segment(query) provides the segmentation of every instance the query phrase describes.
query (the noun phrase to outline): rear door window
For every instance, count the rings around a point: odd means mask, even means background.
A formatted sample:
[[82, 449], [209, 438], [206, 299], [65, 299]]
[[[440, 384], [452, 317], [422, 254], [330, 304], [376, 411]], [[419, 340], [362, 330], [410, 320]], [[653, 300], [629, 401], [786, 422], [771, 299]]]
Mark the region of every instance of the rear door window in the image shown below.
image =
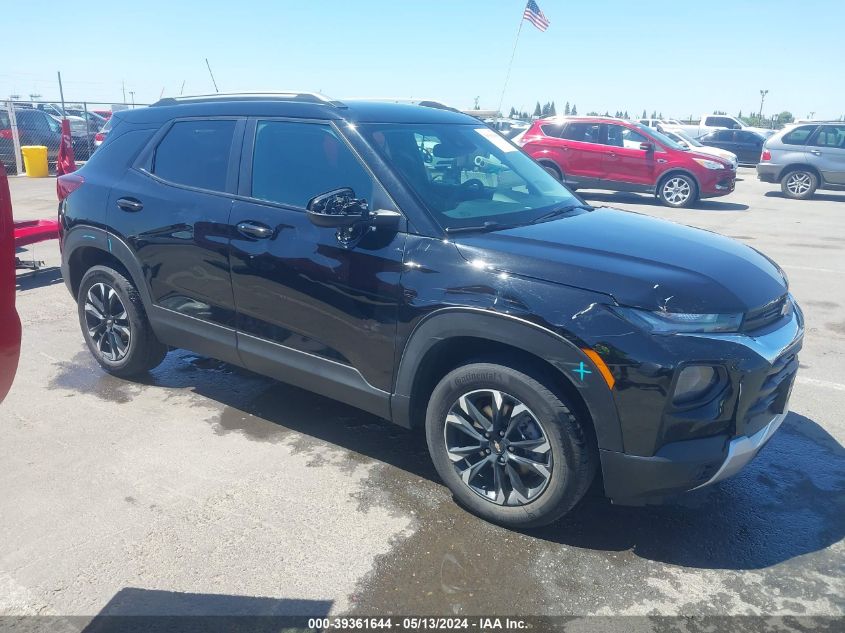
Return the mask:
[[794, 145], [805, 145], [808, 139], [816, 129], [817, 125], [808, 125], [806, 126], [799, 126], [789, 132], [782, 137], [781, 142], [785, 144]]
[[225, 191], [231, 149], [236, 120], [192, 120], [175, 122], [156, 148], [151, 172], [160, 178], [173, 183], [214, 191]]
[[335, 189], [351, 187], [357, 197], [373, 202], [374, 181], [349, 148], [330, 125], [284, 121], [258, 121], [254, 146], [252, 172], [251, 197], [304, 209], [312, 198]]
[[596, 123], [582, 122], [571, 122], [566, 125], [561, 134], [561, 137], [568, 140], [600, 144], [600, 124]]
[[820, 127], [816, 135], [811, 142], [811, 145], [819, 147], [836, 148], [841, 148], [845, 149], [845, 125], [838, 126], [828, 125]]

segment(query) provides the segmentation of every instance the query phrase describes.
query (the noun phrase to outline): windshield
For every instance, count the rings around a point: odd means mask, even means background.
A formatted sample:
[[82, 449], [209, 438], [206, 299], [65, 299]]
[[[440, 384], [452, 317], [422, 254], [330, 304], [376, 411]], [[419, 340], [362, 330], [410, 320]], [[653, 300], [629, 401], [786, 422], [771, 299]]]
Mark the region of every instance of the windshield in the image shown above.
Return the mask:
[[510, 226], [529, 223], [561, 207], [576, 206], [582, 204], [572, 193], [525, 154], [488, 127], [462, 124], [367, 124], [359, 126], [362, 134], [413, 190], [444, 229], [481, 226], [487, 223]]
[[679, 144], [669, 137], [653, 128], [638, 123], [634, 123], [633, 126], [637, 128], [640, 132], [646, 136], [649, 136], [663, 145], [668, 148], [682, 151], [687, 149]]
[[667, 136], [676, 141], [682, 141], [686, 143], [692, 147], [704, 147], [704, 145], [697, 140], [691, 137], [683, 132], [678, 130], [672, 131], [665, 130], [661, 130], [662, 133]]

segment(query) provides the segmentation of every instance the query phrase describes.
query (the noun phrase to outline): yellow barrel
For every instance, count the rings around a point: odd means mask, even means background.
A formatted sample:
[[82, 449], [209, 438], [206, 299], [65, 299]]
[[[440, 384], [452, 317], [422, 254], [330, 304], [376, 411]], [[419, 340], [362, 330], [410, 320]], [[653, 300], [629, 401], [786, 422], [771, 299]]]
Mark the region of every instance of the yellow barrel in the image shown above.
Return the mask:
[[48, 148], [45, 146], [22, 146], [21, 149], [23, 157], [26, 175], [29, 177], [46, 177], [49, 175], [48, 162]]

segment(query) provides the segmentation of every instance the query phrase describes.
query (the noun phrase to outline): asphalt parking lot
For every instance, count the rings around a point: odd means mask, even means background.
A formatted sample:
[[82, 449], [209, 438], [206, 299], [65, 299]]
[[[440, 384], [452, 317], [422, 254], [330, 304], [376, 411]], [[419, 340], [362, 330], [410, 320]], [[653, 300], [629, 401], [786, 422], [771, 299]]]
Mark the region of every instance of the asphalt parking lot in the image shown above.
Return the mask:
[[[734, 479], [660, 507], [619, 508], [594, 495], [559, 523], [524, 535], [489, 525], [457, 508], [435, 474], [421, 437], [356, 410], [189, 352], [175, 351], [141, 384], [104, 375], [86, 351], [76, 318], [76, 307], [60, 279], [57, 243], [40, 244], [20, 257], [45, 260], [45, 269], [18, 277], [18, 307], [25, 330], [18, 378], [0, 414], [0, 614], [59, 614], [63, 615], [200, 613], [301, 614], [476, 614], [845, 615], [845, 195], [822, 192], [808, 202], [783, 199], [777, 187], [757, 182], [754, 170], [743, 168], [735, 193], [688, 210], [670, 210], [647, 196], [582, 191], [587, 200], [713, 230], [762, 250], [785, 268], [808, 325], [788, 420], [755, 461]], [[17, 219], [54, 216], [55, 180], [11, 178], [12, 199]]]

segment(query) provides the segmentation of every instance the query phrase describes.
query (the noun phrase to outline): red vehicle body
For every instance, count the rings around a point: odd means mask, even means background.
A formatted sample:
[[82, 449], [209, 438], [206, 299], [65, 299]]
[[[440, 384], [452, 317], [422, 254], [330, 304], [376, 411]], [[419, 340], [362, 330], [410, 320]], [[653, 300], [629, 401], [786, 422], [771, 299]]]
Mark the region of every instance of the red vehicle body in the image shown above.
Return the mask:
[[14, 231], [10, 193], [5, 168], [0, 161], [0, 402], [4, 399], [10, 388], [16, 372], [20, 353], [21, 335], [21, 325], [15, 306], [16, 281], [15, 270], [15, 254]]
[[636, 123], [608, 117], [567, 117], [536, 120], [520, 142], [524, 150], [557, 178], [572, 188], [604, 189], [653, 193], [667, 206], [686, 207], [703, 198], [726, 195], [734, 190], [736, 173], [732, 165], [711, 155], [699, 154], [681, 146], [653, 129]]

